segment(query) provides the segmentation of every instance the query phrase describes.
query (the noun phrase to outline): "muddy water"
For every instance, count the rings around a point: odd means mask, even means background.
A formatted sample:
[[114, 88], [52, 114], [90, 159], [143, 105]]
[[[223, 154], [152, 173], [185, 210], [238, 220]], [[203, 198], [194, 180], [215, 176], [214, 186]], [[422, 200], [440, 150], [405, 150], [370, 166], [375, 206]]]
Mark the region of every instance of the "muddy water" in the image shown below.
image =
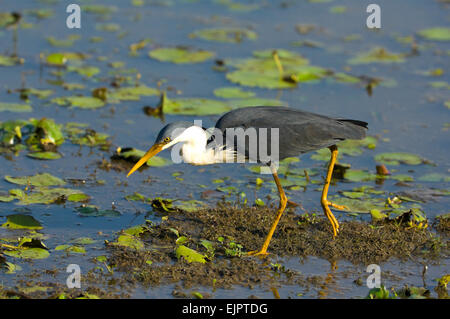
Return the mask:
[[[362, 84], [342, 84], [326, 80], [315, 83], [300, 83], [296, 89], [276, 90], [250, 88], [258, 97], [282, 100], [292, 107], [339, 117], [354, 118], [369, 122], [369, 134], [380, 138], [375, 150], [364, 150], [361, 156], [346, 156], [341, 160], [354, 168], [375, 170], [374, 155], [385, 152], [407, 152], [416, 154], [433, 163], [414, 166], [402, 165], [389, 167], [394, 173], [411, 175], [415, 180], [402, 186], [392, 179], [377, 187], [388, 195], [411, 189], [449, 189], [448, 132], [449, 114], [444, 102], [449, 99], [448, 90], [430, 87], [432, 81], [449, 81], [448, 72], [436, 78], [421, 73], [436, 69], [448, 70], [449, 42], [427, 41], [416, 35], [419, 30], [436, 26], [447, 26], [448, 6], [438, 1], [420, 0], [378, 1], [382, 9], [382, 29], [370, 32], [365, 26], [367, 1], [345, 1], [325, 3], [311, 3], [307, 1], [285, 1], [257, 2], [258, 9], [243, 12], [230, 9], [225, 5], [208, 1], [148, 1], [140, 8], [125, 0], [114, 5], [117, 10], [107, 15], [82, 13], [82, 28], [76, 31], [65, 28], [66, 13], [64, 3], [49, 4], [44, 1], [2, 2], [1, 12], [22, 12], [24, 22], [31, 24], [28, 28], [18, 28], [16, 48], [18, 56], [25, 59], [25, 64], [0, 68], [0, 102], [21, 103], [18, 94], [7, 91], [23, 87], [55, 90], [54, 97], [80, 93], [88, 96], [95, 87], [108, 86], [111, 81], [109, 62], [124, 61], [127, 69], [138, 69], [143, 84], [156, 88], [160, 81], [171, 97], [191, 97], [214, 98], [213, 89], [231, 85], [224, 73], [213, 71], [214, 60], [196, 64], [177, 65], [150, 59], [147, 53], [154, 48], [181, 45], [215, 51], [217, 59], [249, 57], [254, 50], [281, 48], [299, 52], [314, 65], [354, 75], [386, 79], [389, 84], [376, 86], [370, 96]], [[159, 118], [144, 116], [142, 106], [157, 106], [159, 96], [149, 96], [136, 101], [124, 101], [93, 110], [63, 107], [45, 100], [31, 99], [33, 111], [29, 113], [0, 112], [0, 121], [48, 117], [59, 123], [76, 122], [87, 123], [92, 129], [109, 134], [112, 144], [108, 152], [66, 143], [59, 148], [64, 158], [53, 161], [40, 161], [27, 158], [23, 152], [17, 157], [0, 156], [0, 175], [20, 176], [48, 172], [61, 178], [86, 180], [84, 184], [74, 186], [91, 196], [90, 204], [106, 209], [114, 208], [122, 214], [117, 217], [81, 217], [75, 209], [79, 204], [19, 206], [13, 203], [0, 203], [1, 223], [9, 214], [19, 212], [31, 215], [42, 223], [45, 242], [51, 253], [47, 259], [29, 261], [7, 257], [9, 261], [23, 268], [14, 274], [0, 273], [3, 287], [23, 286], [28, 282], [46, 286], [64, 286], [67, 276], [65, 269], [69, 263], [79, 264], [84, 274], [100, 265], [92, 261], [95, 256], [112, 254], [104, 244], [104, 240], [115, 241], [118, 231], [151, 220], [159, 224], [162, 214], [155, 214], [148, 203], [126, 201], [125, 196], [138, 192], [152, 198], [161, 197], [186, 200], [199, 199], [212, 206], [226, 194], [219, 192], [202, 199], [202, 191], [218, 189], [214, 179], [226, 179], [222, 186], [235, 186], [239, 192], [245, 192], [250, 206], [257, 197], [276, 205], [276, 196], [271, 187], [255, 188], [254, 181], [257, 176], [244, 165], [215, 165], [202, 168], [184, 164], [146, 169], [126, 180], [125, 170], [105, 169], [99, 164], [103, 160], [110, 162], [116, 147], [134, 147], [147, 150], [164, 124]], [[365, 263], [355, 264], [338, 258], [333, 268], [325, 258], [313, 256], [301, 257], [295, 256], [273, 257], [273, 262], [309, 278], [315, 283], [309, 286], [283, 281], [279, 284], [243, 286], [237, 284], [228, 289], [203, 286], [185, 287], [167, 282], [151, 287], [138, 283], [124, 289], [107, 285], [100, 279], [83, 281], [83, 289], [99, 286], [107, 297], [123, 294], [133, 297], [164, 298], [180, 291], [189, 297], [191, 291], [199, 291], [209, 297], [273, 297], [275, 287], [282, 298], [301, 297], [357, 298], [367, 296]], [[394, 258], [380, 262], [385, 287], [424, 286], [432, 290], [436, 285], [435, 279], [449, 272], [448, 256], [443, 253], [436, 261], [414, 256], [404, 261]], [[72, 72], [63, 76], [64, 82], [85, 84], [82, 91], [69, 92], [47, 82], [55, 79], [51, 68], [41, 68], [38, 54], [72, 50], [93, 55], [88, 64], [100, 67], [101, 73], [88, 80]], [[189, 34], [197, 29], [228, 26], [249, 28], [258, 33], [258, 40], [238, 43], [221, 43], [189, 38]], [[403, 63], [349, 65], [348, 60], [358, 53], [367, 51], [374, 47], [385, 47], [391, 52], [409, 54]], [[303, 206], [296, 214], [307, 212], [321, 214], [317, 186], [288, 191], [288, 195]], [[439, 196], [420, 204], [431, 224], [438, 215], [448, 213], [449, 196]], [[55, 247], [81, 237], [90, 237], [97, 242], [86, 246], [86, 254], [55, 252]], [[14, 54], [13, 30], [1, 29], [0, 34], [1, 54]], [[62, 39], [77, 33], [82, 37], [70, 48], [54, 48], [45, 39], [49, 36]], [[325, 173], [324, 163], [304, 155], [294, 168], [314, 168], [320, 171], [318, 182]], [[219, 115], [207, 116], [165, 115], [165, 121], [202, 119], [206, 126], [213, 126]], [[331, 189], [332, 194], [363, 185], [375, 186], [374, 182], [348, 182], [340, 180]], [[128, 45], [149, 37], [153, 41], [135, 57], [129, 55]], [[336, 212], [338, 220], [370, 221], [370, 215]], [[30, 13], [29, 9], [52, 9], [53, 16], [40, 20]], [[121, 26], [118, 32], [97, 31], [95, 26], [100, 23], [113, 23]], [[429, 172], [448, 177], [439, 182], [423, 182], [418, 179]], [[413, 44], [399, 42], [397, 37], [413, 36], [418, 45], [418, 54], [412, 54]], [[299, 24], [313, 24], [316, 29], [305, 35], [299, 34], [294, 27]], [[292, 46], [293, 42], [303, 40], [320, 43], [318, 48]], [[15, 238], [23, 233], [0, 228], [0, 238]], [[341, 14], [331, 13], [329, 8], [346, 5], [347, 11]], [[0, 191], [8, 190], [13, 186], [0, 178]], [[92, 35], [102, 37], [102, 43], [90, 42]], [[171, 175], [182, 171], [182, 181]], [[423, 264], [429, 265], [426, 275], [422, 276]], [[344, 39], [350, 35], [358, 35], [352, 42]], [[42, 270], [55, 270], [55, 276]], [[236, 201], [233, 194], [225, 200]], [[96, 0], [94, 4], [109, 4]], [[121, 278], [118, 270], [114, 275]], [[355, 283], [360, 277], [362, 284]], [[161, 155], [169, 158], [168, 152]]]

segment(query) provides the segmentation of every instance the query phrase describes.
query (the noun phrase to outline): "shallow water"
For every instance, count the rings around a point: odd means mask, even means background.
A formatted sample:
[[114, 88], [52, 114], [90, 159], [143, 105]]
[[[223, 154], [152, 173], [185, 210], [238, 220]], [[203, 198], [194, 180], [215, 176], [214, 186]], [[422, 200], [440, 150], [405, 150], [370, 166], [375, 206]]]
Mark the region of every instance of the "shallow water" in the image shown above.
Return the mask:
[[[411, 52], [411, 45], [398, 42], [395, 37], [413, 35], [424, 28], [448, 25], [448, 5], [428, 0], [377, 1], [382, 9], [382, 29], [370, 32], [365, 26], [367, 1], [345, 1], [313, 4], [306, 1], [261, 1], [258, 9], [248, 12], [237, 12], [211, 1], [149, 1], [142, 7], [132, 6], [129, 0], [114, 3], [118, 10], [108, 17], [82, 12], [82, 29], [74, 31], [65, 27], [65, 3], [48, 4], [38, 1], [2, 2], [1, 12], [43, 8], [51, 8], [55, 12], [51, 18], [40, 20], [26, 14], [23, 19], [33, 25], [30, 29], [18, 29], [17, 54], [26, 60], [24, 65], [0, 68], [0, 102], [20, 103], [18, 95], [6, 92], [23, 86], [55, 90], [54, 97], [72, 94], [46, 82], [53, 77], [50, 68], [40, 66], [39, 54], [65, 50], [93, 54], [88, 64], [100, 67], [102, 73], [87, 80], [72, 72], [64, 75], [64, 81], [83, 83], [87, 89], [74, 92], [89, 95], [92, 89], [109, 85], [107, 62], [124, 61], [127, 68], [136, 68], [141, 75], [141, 83], [154, 87], [163, 79], [163, 88], [173, 87], [181, 92], [181, 97], [215, 98], [212, 90], [225, 86], [235, 86], [226, 79], [224, 73], [213, 71], [214, 60], [196, 64], [179, 65], [153, 60], [147, 54], [151, 48], [185, 45], [215, 51], [217, 59], [249, 57], [254, 49], [283, 48], [300, 53], [313, 64], [340, 72], [346, 71], [347, 60], [359, 52], [382, 46], [393, 52], [406, 53]], [[65, 143], [58, 149], [65, 157], [54, 161], [40, 161], [27, 158], [24, 153], [11, 159], [0, 157], [0, 175], [24, 176], [46, 171], [62, 178], [87, 180], [87, 184], [73, 186], [91, 196], [90, 204], [106, 209], [113, 207], [123, 214], [119, 217], [80, 217], [74, 209], [78, 204], [27, 206], [29, 213], [43, 224], [47, 247], [51, 248], [79, 237], [91, 237], [99, 242], [87, 247], [87, 254], [81, 255], [52, 252], [49, 258], [30, 263], [19, 260], [7, 259], [21, 266], [22, 270], [12, 275], [0, 272], [0, 280], [4, 286], [13, 286], [21, 279], [28, 280], [29, 271], [56, 268], [62, 271], [59, 275], [44, 280], [65, 282], [65, 265], [76, 262], [83, 269], [93, 268], [90, 258], [107, 253], [102, 245], [103, 239], [112, 240], [119, 230], [143, 223], [145, 219], [160, 220], [145, 203], [127, 201], [124, 197], [135, 192], [151, 197], [164, 197], [182, 199], [199, 199], [204, 189], [216, 189], [213, 179], [228, 177], [227, 183], [246, 193], [250, 203], [271, 193], [271, 188], [256, 189], [251, 183], [258, 177], [241, 164], [207, 166], [203, 168], [183, 164], [142, 170], [126, 180], [125, 172], [98, 169], [98, 161], [109, 158], [117, 147], [149, 148], [163, 124], [159, 118], [145, 116], [141, 108], [146, 105], [156, 106], [160, 97], [142, 97], [140, 101], [126, 101], [94, 110], [85, 110], [59, 106], [31, 97], [33, 111], [29, 113], [0, 112], [0, 121], [49, 117], [60, 123], [75, 122], [88, 123], [92, 129], [111, 135], [112, 145], [109, 152]], [[247, 88], [263, 98], [280, 99], [291, 107], [334, 116], [364, 120], [369, 123], [369, 135], [381, 137], [375, 150], [364, 150], [362, 156], [342, 158], [354, 168], [375, 170], [374, 155], [384, 152], [407, 152], [417, 154], [435, 164], [414, 166], [404, 165], [388, 167], [397, 173], [412, 175], [416, 181], [408, 184], [415, 188], [449, 189], [449, 182], [418, 182], [417, 178], [429, 173], [450, 174], [448, 139], [449, 110], [443, 103], [449, 99], [448, 89], [430, 88], [430, 81], [449, 81], [449, 42], [426, 41], [415, 35], [420, 54], [406, 58], [405, 63], [352, 65], [349, 73], [393, 80], [397, 83], [394, 87], [376, 86], [371, 97], [359, 84], [342, 84], [325, 80], [315, 83], [301, 83], [296, 89], [278, 90]], [[306, 291], [294, 286], [277, 287], [280, 297], [305, 297], [356, 298], [366, 296], [369, 288], [352, 283], [359, 277], [366, 278], [365, 265], [356, 266], [339, 260], [335, 276], [326, 293]], [[241, 43], [218, 43], [187, 37], [196, 29], [231, 25], [250, 28], [259, 34], [256, 41], [245, 40]], [[381, 265], [382, 271], [399, 276], [395, 279], [382, 279], [385, 286], [423, 285], [421, 261], [413, 259], [407, 262], [391, 260]], [[282, 260], [285, 267], [310, 275], [326, 276], [330, 271], [329, 261], [312, 257], [300, 264], [298, 257]], [[320, 212], [319, 194], [313, 186], [306, 189], [289, 191], [288, 195], [308, 211]], [[265, 288], [248, 289], [237, 287], [232, 290], [219, 290], [210, 293], [215, 298], [229, 298], [255, 296], [273, 298], [273, 292]], [[442, 196], [421, 205], [429, 220], [448, 212], [449, 196]], [[131, 293], [132, 297], [170, 298], [173, 286], [150, 288], [137, 287]], [[429, 265], [426, 283], [430, 288], [436, 285], [435, 279], [449, 272], [448, 257], [444, 258], [434, 265]], [[59, 39], [78, 33], [82, 37], [70, 48], [54, 48], [44, 39], [49, 35]], [[196, 116], [166, 115], [165, 122], [202, 119], [205, 126], [213, 126], [219, 115], [200, 117]], [[0, 31], [1, 54], [13, 53], [12, 30], [4, 30]], [[135, 57], [128, 55], [128, 45], [149, 37], [154, 41]], [[312, 160], [308, 153], [294, 166], [300, 168], [319, 168], [324, 175], [324, 162]], [[375, 185], [374, 182], [352, 183], [340, 181], [331, 187], [330, 195], [362, 185]], [[0, 203], [0, 222], [21, 207], [11, 203]], [[295, 24], [314, 24], [325, 30], [300, 35], [295, 29]], [[96, 31], [95, 24], [104, 21], [120, 25], [120, 32]], [[395, 181], [387, 181], [376, 187], [392, 194], [409, 188], [397, 186]], [[294, 47], [291, 42], [305, 39], [322, 43], [322, 48]], [[418, 73], [439, 68], [445, 71], [442, 76], [432, 78]], [[356, 217], [337, 211], [337, 219], [356, 218], [370, 220], [369, 214], [361, 214]], [[337, 5], [347, 6], [347, 12], [340, 14], [329, 13], [329, 8]], [[0, 228], [0, 237], [14, 237], [16, 233]], [[103, 37], [103, 43], [91, 43], [88, 38], [95, 35]], [[359, 33], [360, 39], [344, 42], [343, 37]], [[1, 178], [0, 190], [8, 190], [12, 185]], [[181, 171], [184, 181], [176, 180], [171, 174]], [[205, 200], [212, 205], [218, 200], [217, 196]], [[97, 56], [106, 56], [106, 62], [96, 61]], [[105, 180], [105, 185], [95, 185], [94, 180]], [[106, 1], [85, 1], [89, 3], [110, 4]], [[175, 91], [169, 91], [169, 97], [176, 97]], [[161, 154], [169, 159], [170, 152]], [[210, 289], [199, 287], [202, 292]]]

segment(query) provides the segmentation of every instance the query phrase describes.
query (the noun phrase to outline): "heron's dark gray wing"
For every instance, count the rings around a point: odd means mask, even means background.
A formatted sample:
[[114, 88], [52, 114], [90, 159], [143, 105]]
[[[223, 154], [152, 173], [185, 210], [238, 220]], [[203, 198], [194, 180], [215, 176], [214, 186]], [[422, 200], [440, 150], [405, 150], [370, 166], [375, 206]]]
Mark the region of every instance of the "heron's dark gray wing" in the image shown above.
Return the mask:
[[[230, 128], [256, 128], [258, 133], [258, 144], [259, 141], [261, 129], [265, 128], [269, 129], [278, 128], [279, 138], [278, 138], [279, 160], [288, 157], [334, 145], [339, 141], [347, 139], [361, 139], [365, 137], [365, 132], [367, 128], [367, 123], [362, 121], [341, 119], [335, 119], [325, 116], [313, 113], [285, 107], [252, 107], [237, 109], [224, 114], [216, 123], [216, 128], [220, 129], [224, 134], [226, 143], [231, 143], [226, 138], [226, 130]], [[271, 147], [271, 133], [267, 133], [267, 144], [270, 153]], [[248, 152], [248, 145], [245, 145], [246, 154]]]

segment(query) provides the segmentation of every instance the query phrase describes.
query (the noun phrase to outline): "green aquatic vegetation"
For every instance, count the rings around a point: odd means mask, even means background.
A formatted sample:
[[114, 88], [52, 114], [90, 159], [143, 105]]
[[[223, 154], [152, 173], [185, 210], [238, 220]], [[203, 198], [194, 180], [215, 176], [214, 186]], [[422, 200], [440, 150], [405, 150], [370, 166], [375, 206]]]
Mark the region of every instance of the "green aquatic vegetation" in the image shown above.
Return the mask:
[[229, 0], [215, 0], [213, 1], [217, 3], [226, 6], [230, 11], [243, 12], [247, 12], [257, 10], [260, 6], [261, 5], [255, 3], [251, 4], [246, 4]]
[[143, 85], [137, 85], [139, 86], [122, 87], [116, 90], [112, 91], [107, 91], [107, 99], [112, 101], [116, 100], [121, 101], [136, 101], [140, 100], [141, 96], [151, 96], [160, 95], [160, 90]]
[[67, 71], [71, 72], [75, 72], [85, 77], [87, 77], [89, 78], [100, 73], [100, 68], [93, 66], [85, 65], [81, 65], [83, 66], [69, 66], [67, 67]]
[[69, 96], [65, 97], [58, 97], [51, 100], [51, 103], [54, 103], [59, 105], [82, 108], [85, 109], [94, 109], [102, 107], [105, 105], [105, 102], [99, 98], [86, 96]]
[[29, 122], [34, 128], [33, 132], [26, 141], [27, 144], [40, 144], [44, 150], [46, 145], [61, 145], [64, 141], [64, 137], [61, 129], [63, 125], [59, 124], [56, 124], [53, 119], [41, 118], [43, 119], [30, 119]]
[[81, 6], [81, 10], [84, 12], [100, 15], [107, 15], [113, 13], [117, 11], [117, 7], [112, 5], [91, 4], [90, 4], [86, 4]]
[[[136, 162], [141, 158], [143, 157], [146, 152], [145, 151], [133, 148], [118, 148], [115, 155], [117, 157], [132, 161], [132, 162]], [[169, 165], [173, 162], [165, 158], [158, 156], [154, 156], [146, 162], [146, 165], [152, 167], [160, 167]]]
[[112, 32], [116, 32], [121, 30], [121, 26], [119, 24], [113, 23], [97, 23], [95, 27], [97, 31]]
[[27, 101], [29, 100], [29, 96], [32, 95], [37, 97], [40, 99], [46, 99], [51, 95], [55, 92], [54, 91], [49, 89], [41, 89], [29, 88], [25, 88], [23, 89], [19, 89], [16, 91], [20, 92], [20, 98], [23, 100]]
[[377, 162], [388, 165], [397, 165], [401, 164], [412, 165], [417, 165], [422, 164], [426, 162], [424, 159], [417, 155], [409, 153], [405, 153], [400, 152], [396, 153], [381, 153], [376, 155], [374, 159]]
[[236, 43], [241, 43], [244, 39], [255, 40], [259, 37], [255, 32], [250, 30], [237, 28], [213, 28], [211, 29], [207, 29], [199, 30], [194, 32], [189, 35], [192, 38], [200, 38], [206, 40], [219, 42]]
[[225, 65], [236, 68], [236, 70], [227, 73], [226, 76], [231, 82], [246, 86], [272, 89], [281, 88], [291, 88], [296, 86], [298, 82], [302, 82], [317, 81], [331, 73], [327, 70], [320, 67], [308, 65], [309, 61], [297, 53], [282, 49], [268, 50], [253, 51], [253, 58], [241, 59], [229, 59], [225, 60]]
[[251, 98], [255, 96], [255, 93], [250, 91], [245, 91], [238, 87], [221, 87], [223, 88], [218, 88], [214, 90], [214, 95], [221, 98], [232, 99], [240, 99]]
[[149, 56], [159, 61], [165, 62], [169, 62], [179, 64], [194, 63], [198, 63], [203, 62], [214, 57], [215, 54], [213, 52], [204, 50], [197, 50], [181, 47], [175, 48], [161, 48], [155, 49], [149, 52]]
[[347, 61], [350, 64], [359, 64], [380, 63], [400, 63], [405, 61], [405, 54], [392, 53], [384, 48], [380, 47], [376, 47], [369, 51], [360, 53], [354, 57]]
[[17, 58], [19, 57], [14, 57], [10, 56], [0, 55], [0, 66], [12, 66], [23, 63], [24, 62], [23, 59]]
[[55, 251], [64, 251], [68, 253], [80, 253], [84, 254], [86, 253], [86, 249], [85, 248], [81, 246], [64, 244], [63, 245], [59, 245], [55, 247]]
[[17, 21], [17, 19], [12, 13], [8, 12], [0, 12], [0, 29], [11, 25]]
[[[44, 204], [50, 204], [59, 202], [64, 200], [71, 195], [78, 194], [85, 194], [79, 190], [64, 188], [55, 188], [41, 187], [37, 187], [32, 189], [32, 191], [26, 192], [20, 189], [13, 189], [9, 190], [9, 194], [19, 201], [16, 203], [19, 205]], [[9, 198], [5, 198], [9, 201]]]
[[435, 173], [429, 173], [424, 175], [423, 175], [418, 178], [418, 181], [425, 182], [450, 182], [450, 176], [445, 174]]
[[185, 260], [189, 263], [195, 262], [200, 263], [206, 263], [206, 255], [200, 253], [186, 246], [182, 245], [177, 245], [177, 246], [175, 250], [176, 257], [179, 259], [183, 258]]
[[115, 217], [123, 215], [118, 211], [114, 210], [104, 210], [92, 205], [86, 205], [79, 207], [75, 208], [79, 215], [85, 217]]
[[59, 178], [47, 173], [37, 174], [33, 176], [13, 177], [6, 175], [4, 179], [11, 183], [21, 185], [29, 185], [37, 187], [48, 186], [63, 186], [67, 183], [65, 181]]
[[49, 151], [45, 151], [43, 152], [32, 152], [27, 154], [27, 156], [35, 159], [44, 160], [53, 160], [60, 159], [62, 156], [58, 153]]
[[31, 105], [27, 104], [7, 103], [0, 102], [0, 112], [6, 111], [20, 113], [26, 112], [30, 112], [33, 110], [32, 109]]
[[56, 39], [56, 38], [51, 36], [46, 38], [49, 44], [54, 47], [72, 47], [75, 42], [75, 41], [80, 39], [82, 37], [79, 35], [69, 35], [66, 39], [60, 40], [62, 39]]
[[48, 8], [45, 8], [41, 9], [33, 9], [25, 10], [24, 13], [37, 18], [40, 19], [46, 19], [51, 17], [54, 15], [54, 11], [52, 9]]
[[166, 98], [162, 106], [164, 114], [171, 114], [194, 115], [208, 115], [221, 114], [231, 110], [231, 107], [225, 102], [216, 100], [201, 98], [180, 98], [172, 99]]
[[347, 7], [345, 6], [334, 6], [329, 9], [330, 13], [339, 14], [341, 14], [347, 12]]
[[67, 123], [63, 129], [64, 133], [68, 136], [68, 138], [73, 144], [90, 146], [102, 146], [106, 147], [110, 145], [109, 135], [104, 133], [99, 133], [89, 128], [86, 124], [80, 123], [75, 123]]
[[40, 222], [36, 220], [33, 216], [21, 214], [13, 214], [7, 216], [7, 221], [0, 227], [11, 229], [22, 229], [39, 230], [43, 228]]
[[143, 242], [138, 238], [135, 236], [126, 233], [122, 233], [124, 234], [119, 235], [116, 242], [110, 242], [108, 243], [114, 246], [120, 246], [130, 248], [136, 250], [143, 250], [145, 246], [144, 242]]
[[44, 259], [49, 257], [50, 253], [46, 249], [38, 248], [30, 248], [26, 249], [8, 250], [3, 251], [4, 254], [9, 256], [12, 257], [24, 259]]
[[424, 29], [418, 32], [418, 36], [419, 35], [428, 40], [437, 41], [450, 41], [450, 28], [448, 27], [436, 27], [432, 28]]

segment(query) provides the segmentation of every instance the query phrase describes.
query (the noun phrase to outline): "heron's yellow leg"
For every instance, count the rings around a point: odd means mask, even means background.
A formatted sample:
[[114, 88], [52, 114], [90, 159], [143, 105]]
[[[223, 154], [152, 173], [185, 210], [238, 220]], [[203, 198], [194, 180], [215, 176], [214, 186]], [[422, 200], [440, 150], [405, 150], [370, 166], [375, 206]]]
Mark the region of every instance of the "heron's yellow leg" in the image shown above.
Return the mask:
[[269, 245], [277, 225], [286, 207], [287, 201], [288, 201], [283, 189], [281, 185], [281, 183], [275, 170], [274, 172], [273, 170], [273, 174], [275, 182], [277, 186], [280, 198], [280, 205], [275, 220], [272, 225], [266, 238], [261, 249], [258, 251], [254, 251], [248, 252], [248, 255], [257, 255], [264, 256], [268, 254], [267, 249]]
[[330, 147], [331, 154], [331, 158], [329, 163], [328, 170], [325, 183], [322, 194], [321, 200], [321, 204], [325, 214], [329, 220], [332, 226], [333, 230], [333, 236], [336, 237], [338, 233], [339, 229], [339, 224], [337, 220], [331, 211], [329, 207], [330, 206], [341, 209], [344, 209], [345, 207], [334, 204], [327, 200], [327, 196], [329, 188], [331, 181], [333, 169], [338, 155], [338, 148], [334, 145]]

